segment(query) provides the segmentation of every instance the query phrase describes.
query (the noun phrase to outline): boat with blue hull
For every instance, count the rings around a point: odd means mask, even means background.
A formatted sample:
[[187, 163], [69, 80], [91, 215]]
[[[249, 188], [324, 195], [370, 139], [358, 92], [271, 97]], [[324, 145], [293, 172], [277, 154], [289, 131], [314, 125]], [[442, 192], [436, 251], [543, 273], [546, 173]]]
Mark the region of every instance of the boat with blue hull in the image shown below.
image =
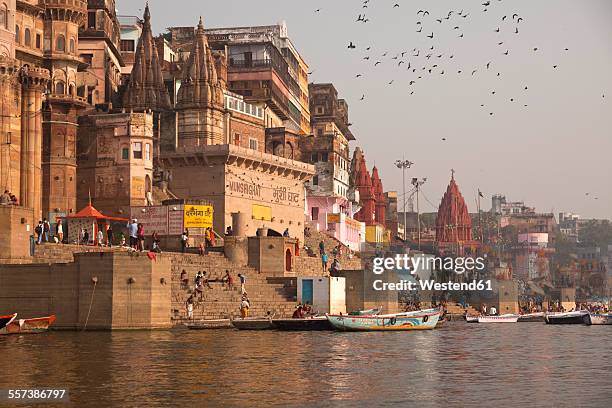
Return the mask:
[[432, 312], [413, 312], [409, 314], [403, 314], [371, 316], [328, 315], [326, 315], [329, 322], [335, 329], [343, 331], [398, 331], [425, 330], [434, 329], [439, 321], [441, 314], [441, 310], [437, 310]]

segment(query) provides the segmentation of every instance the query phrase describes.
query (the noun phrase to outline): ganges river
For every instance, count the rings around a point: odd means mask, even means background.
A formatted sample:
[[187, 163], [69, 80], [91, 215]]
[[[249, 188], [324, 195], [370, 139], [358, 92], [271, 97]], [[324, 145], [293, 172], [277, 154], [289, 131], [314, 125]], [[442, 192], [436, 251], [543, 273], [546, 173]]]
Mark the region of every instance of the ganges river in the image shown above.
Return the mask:
[[471, 324], [452, 322], [438, 330], [418, 332], [374, 333], [242, 331], [230, 330], [188, 331], [51, 332], [38, 335], [0, 336], [0, 388], [56, 387], [69, 389], [71, 405], [79, 407], [212, 407], [216, 406], [381, 407], [612, 407], [612, 326], [548, 326], [543, 323], [496, 324]]

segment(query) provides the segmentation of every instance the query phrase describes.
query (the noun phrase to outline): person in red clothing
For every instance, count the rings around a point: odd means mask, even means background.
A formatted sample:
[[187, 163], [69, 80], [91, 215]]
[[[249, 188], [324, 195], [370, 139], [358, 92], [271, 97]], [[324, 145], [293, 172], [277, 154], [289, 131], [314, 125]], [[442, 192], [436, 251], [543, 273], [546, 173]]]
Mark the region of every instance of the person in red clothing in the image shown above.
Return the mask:
[[303, 308], [301, 304], [297, 306], [297, 307], [293, 314], [292, 318], [297, 319], [305, 318], [304, 317]]

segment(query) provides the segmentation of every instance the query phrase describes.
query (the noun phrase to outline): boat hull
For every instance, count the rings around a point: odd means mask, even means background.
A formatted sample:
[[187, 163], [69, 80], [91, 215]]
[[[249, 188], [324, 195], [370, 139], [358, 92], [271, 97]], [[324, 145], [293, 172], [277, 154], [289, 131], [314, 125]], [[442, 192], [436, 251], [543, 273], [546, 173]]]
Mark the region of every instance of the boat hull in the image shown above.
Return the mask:
[[516, 315], [509, 315], [507, 316], [503, 315], [501, 316], [479, 316], [478, 319], [478, 323], [517, 323], [520, 316]]
[[545, 315], [542, 311], [541, 313], [533, 313], [519, 316], [518, 322], [544, 322], [545, 320]]
[[545, 315], [545, 322], [548, 324], [585, 324], [588, 319], [588, 313], [576, 313], [573, 312], [569, 313], [563, 313], [551, 315]]
[[334, 329], [325, 316], [321, 318], [287, 319], [273, 319], [272, 324], [273, 328], [283, 331], [329, 331]]
[[468, 323], [478, 323], [478, 316], [472, 316], [466, 315], [465, 317], [465, 321]]
[[343, 331], [400, 331], [423, 330], [430, 330], [435, 328], [442, 312], [438, 311], [433, 313], [415, 314], [408, 316], [403, 316], [399, 315], [395, 316], [355, 316], [333, 315], [327, 315], [329, 322], [335, 329]]
[[16, 313], [14, 314], [4, 316], [0, 316], [0, 331], [1, 331], [16, 318], [17, 314]]
[[610, 314], [604, 315], [606, 314], [590, 314], [587, 319], [585, 319], [586, 324], [589, 325], [612, 325], [612, 315]]
[[56, 319], [55, 315], [50, 316], [38, 318], [28, 319], [21, 319], [17, 320], [15, 319], [10, 323], [0, 330], [0, 334], [35, 334], [39, 333], [46, 332]]
[[249, 319], [240, 319], [232, 320], [231, 323], [236, 329], [243, 330], [271, 330], [275, 327], [272, 326], [271, 319], [263, 318], [251, 318]]
[[186, 327], [191, 330], [199, 330], [222, 329], [227, 329], [233, 327], [229, 319], [218, 319], [216, 320], [209, 320], [201, 321], [196, 323], [192, 323], [186, 324]]

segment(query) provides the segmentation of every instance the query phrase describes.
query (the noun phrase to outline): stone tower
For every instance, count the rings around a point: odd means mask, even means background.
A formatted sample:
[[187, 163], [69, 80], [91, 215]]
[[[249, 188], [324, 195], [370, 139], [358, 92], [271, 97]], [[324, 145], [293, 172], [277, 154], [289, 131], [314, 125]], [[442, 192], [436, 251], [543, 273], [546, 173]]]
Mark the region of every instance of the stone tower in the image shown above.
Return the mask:
[[436, 241], [439, 243], [458, 243], [472, 241], [472, 225], [467, 206], [455, 180], [454, 171], [450, 182], [440, 204], [436, 220]]
[[21, 122], [20, 115], [16, 114], [21, 106], [19, 102], [16, 105], [15, 101], [21, 101], [21, 86], [19, 82], [19, 68], [16, 61], [11, 58], [0, 56], [0, 188], [2, 192], [8, 190], [20, 199], [21, 195], [20, 185], [21, 141]]
[[356, 213], [354, 218], [359, 221], [366, 223], [366, 225], [371, 225], [375, 223], [375, 219], [376, 203], [372, 183], [372, 179], [366, 165], [365, 158], [362, 153], [356, 156], [358, 162], [355, 165], [356, 172], [355, 179], [355, 187], [359, 192], [361, 209]]
[[142, 29], [142, 33], [137, 45], [134, 64], [126, 91], [123, 98], [123, 105], [126, 110], [140, 112], [151, 110], [155, 112], [163, 112], [171, 109], [171, 103], [168, 91], [164, 83], [162, 71], [161, 61], [159, 57], [157, 47], [154, 41], [151, 26], [151, 14], [147, 3], [144, 13], [144, 23]]
[[176, 109], [178, 113], [178, 131], [179, 147], [189, 151], [207, 145], [225, 144], [224, 119], [224, 99], [225, 77], [224, 73], [217, 74], [217, 66], [222, 69], [226, 66], [223, 55], [214, 56], [209, 46], [201, 17], [200, 19], [191, 52], [185, 68], [181, 87], [178, 92]]
[[[82, 0], [64, 1], [45, 0], [43, 19], [44, 29], [42, 66], [51, 72], [51, 80], [47, 87], [47, 97], [43, 109], [43, 119], [42, 168], [43, 178], [42, 217], [54, 218], [56, 214], [66, 214], [77, 211], [76, 204], [76, 149], [78, 122], [77, 118], [81, 110], [89, 106], [84, 95], [78, 96], [78, 78], [82, 63], [79, 59], [78, 44], [79, 28], [84, 22], [87, 15], [87, 1]], [[42, 96], [43, 90], [37, 88], [33, 97], [38, 98]], [[24, 100], [26, 95], [24, 90]]]
[[372, 187], [375, 200], [375, 220], [377, 224], [385, 225], [385, 217], [386, 207], [384, 193], [383, 185], [379, 175], [378, 170], [375, 165], [372, 171]]

